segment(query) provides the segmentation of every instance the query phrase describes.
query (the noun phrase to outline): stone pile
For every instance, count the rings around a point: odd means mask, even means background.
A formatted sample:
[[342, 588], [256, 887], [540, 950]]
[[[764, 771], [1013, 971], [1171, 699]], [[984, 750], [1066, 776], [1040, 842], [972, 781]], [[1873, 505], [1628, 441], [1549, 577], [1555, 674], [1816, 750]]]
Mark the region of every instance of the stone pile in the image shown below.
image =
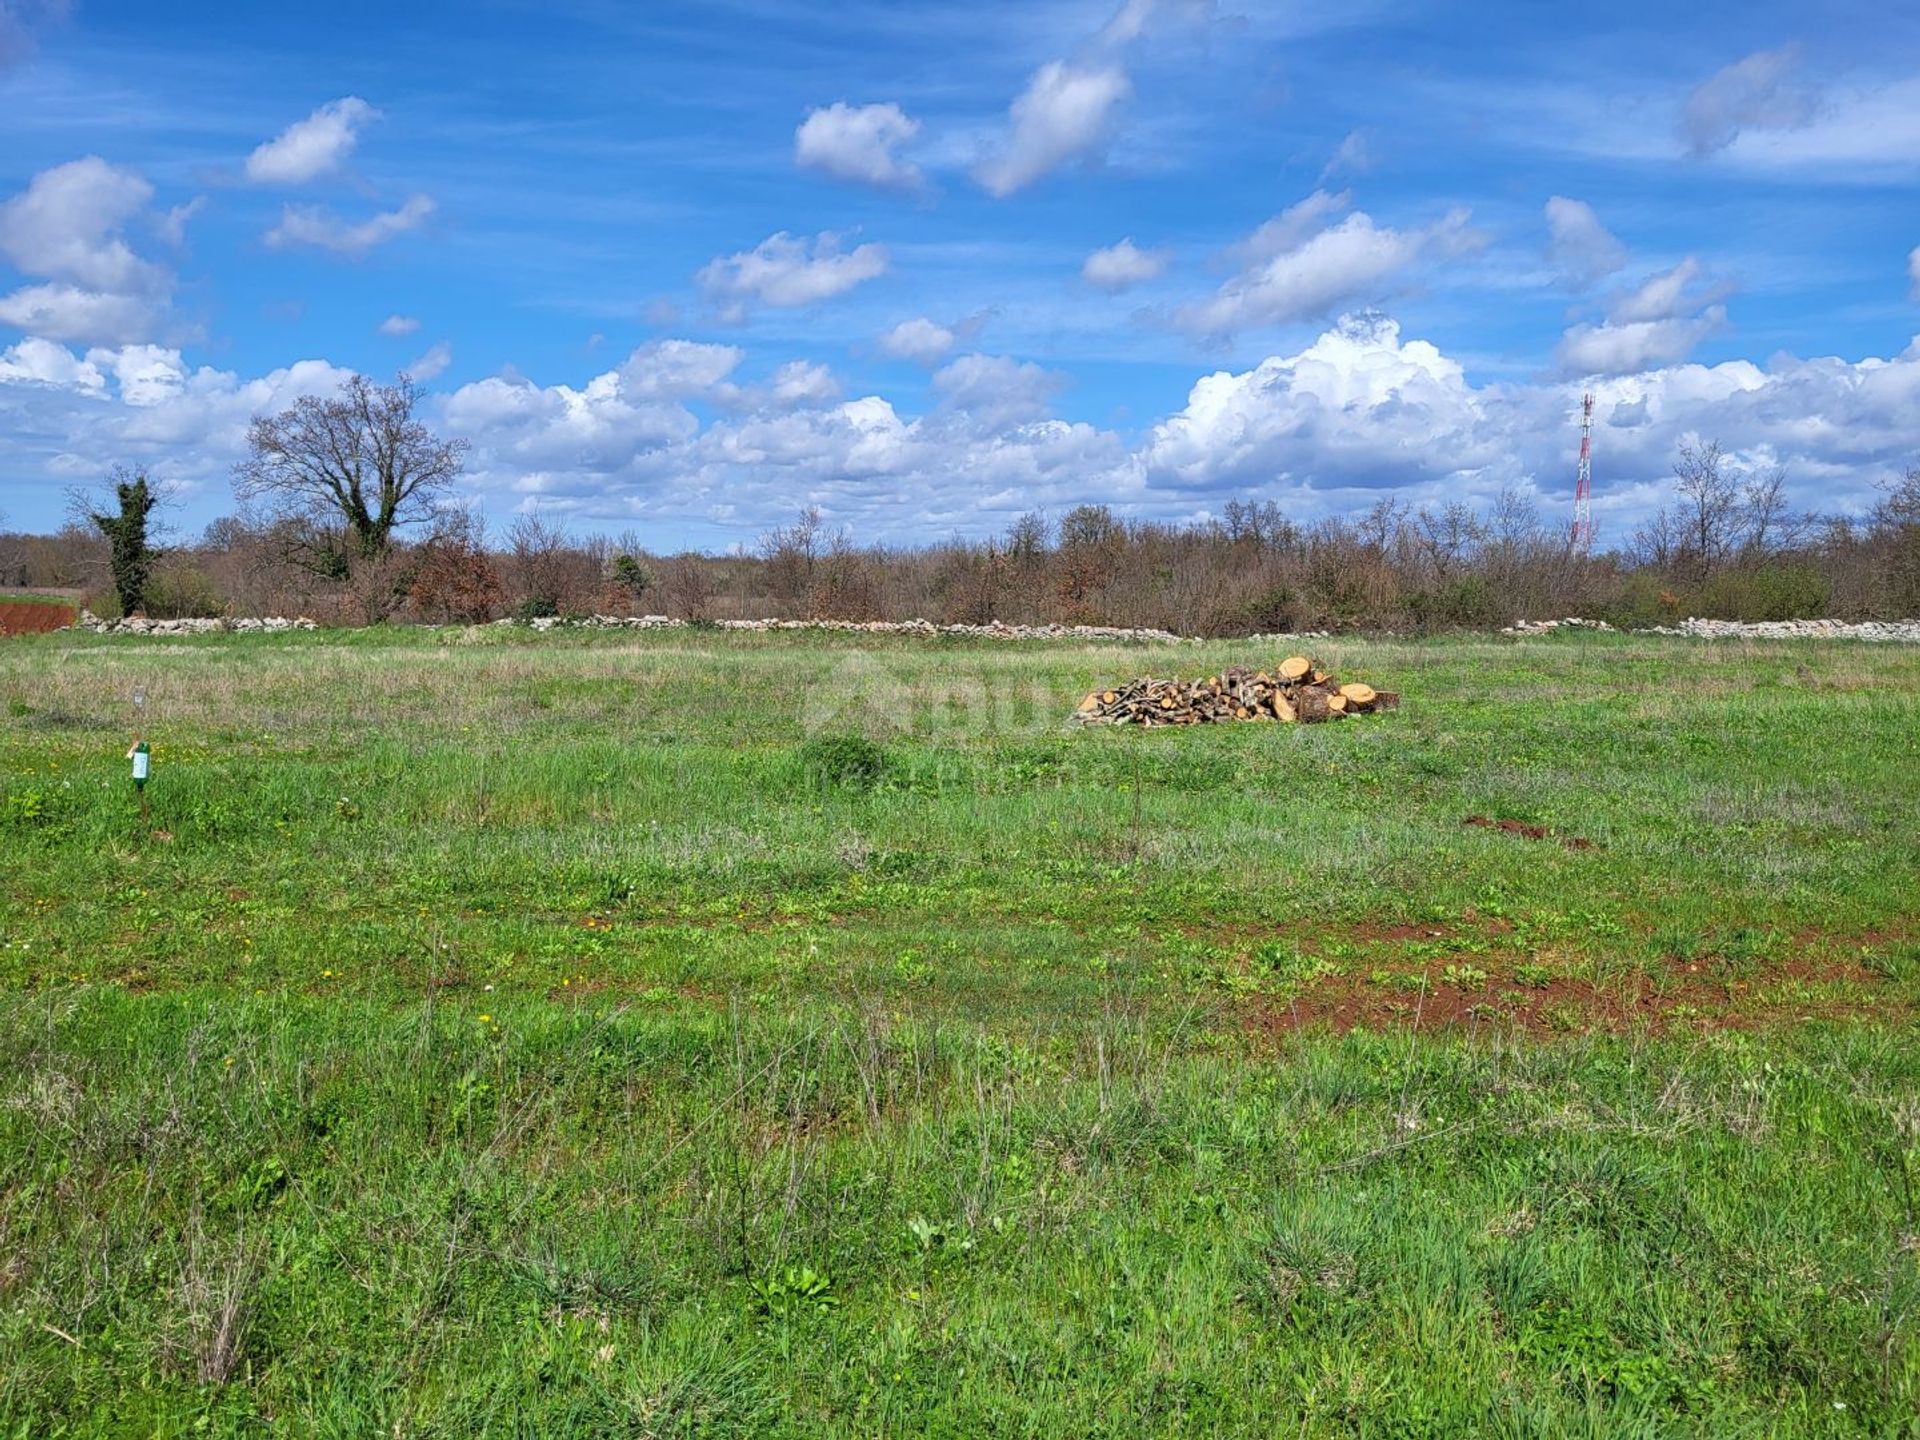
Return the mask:
[[1561, 619], [1535, 620], [1520, 620], [1503, 629], [1501, 633], [1523, 635], [1548, 633], [1560, 629], [1588, 629], [1612, 633], [1616, 628], [1606, 622], [1575, 617]]
[[[1649, 626], [1632, 633], [1707, 639], [1848, 639], [1887, 643], [1920, 643], [1920, 620], [1848, 622], [1826, 619], [1744, 622], [1691, 617], [1672, 625]], [[1501, 630], [1503, 634], [1538, 635], [1564, 629], [1582, 629], [1611, 632], [1616, 628], [1603, 621], [1573, 617], [1554, 620], [1522, 620]]]
[[320, 628], [317, 622], [307, 617], [241, 617], [150, 619], [143, 616], [115, 619], [103, 619], [82, 608], [74, 628], [102, 635], [183, 636], [216, 633], [278, 633], [299, 630], [311, 631]]
[[[942, 635], [1005, 640], [1105, 640], [1178, 644], [1187, 639], [1161, 629], [1078, 625], [937, 624], [921, 619], [902, 621], [799, 620], [769, 619], [725, 619], [707, 622], [711, 629], [748, 632], [801, 631], [934, 637]], [[597, 615], [582, 617], [539, 617], [523, 623], [541, 634], [558, 629], [667, 629], [689, 627], [691, 622], [662, 615], [630, 616]], [[522, 623], [509, 618], [491, 622], [502, 626]]]
[[1140, 677], [1114, 688], [1091, 692], [1078, 706], [1075, 717], [1084, 723], [1183, 725], [1237, 721], [1326, 722], [1376, 711], [1398, 709], [1399, 694], [1379, 691], [1361, 682], [1342, 684], [1305, 657], [1295, 655], [1282, 660], [1271, 672], [1237, 665], [1211, 676], [1188, 681]]
[[1848, 622], [1827, 619], [1747, 622], [1689, 618], [1676, 625], [1649, 627], [1644, 633], [1714, 639], [1846, 639], [1887, 643], [1920, 643], [1920, 620]]

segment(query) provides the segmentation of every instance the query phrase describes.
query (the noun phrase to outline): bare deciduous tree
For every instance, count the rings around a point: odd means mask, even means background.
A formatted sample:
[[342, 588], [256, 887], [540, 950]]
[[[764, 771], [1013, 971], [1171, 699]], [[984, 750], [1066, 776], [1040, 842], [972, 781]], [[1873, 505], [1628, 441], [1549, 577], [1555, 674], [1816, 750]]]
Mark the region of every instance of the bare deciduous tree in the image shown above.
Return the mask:
[[1249, 544], [1257, 549], [1287, 544], [1297, 538], [1297, 530], [1285, 517], [1279, 505], [1272, 500], [1246, 501], [1237, 500], [1227, 501], [1222, 512], [1222, 522], [1226, 537], [1231, 542]]
[[572, 546], [564, 529], [536, 510], [519, 515], [507, 531], [513, 585], [521, 612], [527, 616], [552, 616], [577, 608], [585, 598], [581, 589], [589, 589], [600, 568], [590, 556]]
[[692, 552], [686, 552], [673, 558], [666, 566], [663, 587], [664, 597], [675, 613], [690, 621], [701, 621], [708, 617], [717, 589], [711, 570], [711, 563], [704, 557]]
[[1793, 516], [1789, 508], [1786, 490], [1787, 473], [1784, 466], [1775, 465], [1765, 471], [1746, 478], [1742, 486], [1740, 513], [1740, 556], [1745, 561], [1756, 562], [1799, 545], [1809, 524], [1806, 518]]
[[314, 526], [311, 538], [324, 553], [337, 539], [339, 570], [354, 560], [375, 561], [387, 555], [400, 528], [429, 520], [462, 471], [467, 442], [440, 439], [414, 416], [419, 392], [405, 372], [383, 387], [355, 374], [335, 398], [303, 397], [277, 416], [255, 416], [248, 433], [249, 457], [236, 468], [236, 491], [243, 500], [260, 499]]
[[808, 506], [800, 511], [793, 525], [776, 528], [760, 538], [759, 550], [766, 563], [769, 587], [775, 599], [789, 609], [804, 610], [809, 616], [813, 612], [816, 571], [821, 554], [823, 520], [818, 507]]
[[1902, 478], [1882, 484], [1884, 496], [1871, 514], [1875, 546], [1883, 555], [1879, 565], [1884, 577], [1882, 587], [1888, 607], [1902, 614], [1920, 613], [1920, 467], [1909, 467]]
[[1030, 511], [1018, 517], [1009, 528], [1004, 543], [1004, 550], [1011, 564], [1022, 570], [1036, 565], [1049, 549], [1049, 526], [1044, 514], [1038, 511]]
[[1741, 498], [1738, 480], [1724, 470], [1722, 448], [1717, 440], [1700, 447], [1683, 443], [1679, 458], [1673, 467], [1680, 504], [1679, 520], [1679, 558], [1700, 582], [1706, 580], [1735, 551], [1741, 520]]
[[1415, 515], [1413, 525], [1413, 545], [1437, 580], [1444, 583], [1458, 567], [1475, 553], [1487, 534], [1482, 522], [1471, 508], [1459, 500], [1449, 500], [1437, 511], [1423, 505]]

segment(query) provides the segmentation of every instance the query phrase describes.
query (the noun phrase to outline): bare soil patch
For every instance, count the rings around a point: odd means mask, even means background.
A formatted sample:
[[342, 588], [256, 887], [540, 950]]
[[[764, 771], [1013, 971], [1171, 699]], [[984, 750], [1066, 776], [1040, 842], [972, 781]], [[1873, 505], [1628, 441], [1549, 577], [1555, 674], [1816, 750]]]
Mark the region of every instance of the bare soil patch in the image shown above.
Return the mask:
[[72, 625], [77, 618], [77, 608], [65, 602], [0, 600], [0, 634], [12, 635], [50, 632]]
[[1534, 841], [1557, 839], [1559, 843], [1572, 850], [1588, 850], [1597, 848], [1595, 842], [1585, 837], [1556, 835], [1549, 827], [1528, 824], [1516, 819], [1495, 819], [1480, 815], [1470, 815], [1461, 822], [1464, 827], [1486, 828]]

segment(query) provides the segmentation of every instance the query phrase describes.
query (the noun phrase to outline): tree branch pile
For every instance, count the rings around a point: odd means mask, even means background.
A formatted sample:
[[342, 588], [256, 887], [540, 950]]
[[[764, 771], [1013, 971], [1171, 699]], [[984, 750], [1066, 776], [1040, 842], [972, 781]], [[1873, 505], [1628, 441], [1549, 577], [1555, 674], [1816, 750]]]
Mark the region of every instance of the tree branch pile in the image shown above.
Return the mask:
[[1356, 682], [1343, 684], [1304, 656], [1290, 656], [1269, 671], [1234, 665], [1216, 674], [1188, 681], [1139, 677], [1117, 687], [1090, 692], [1078, 707], [1075, 717], [1085, 723], [1182, 725], [1239, 721], [1298, 723], [1320, 723], [1399, 707], [1400, 695]]

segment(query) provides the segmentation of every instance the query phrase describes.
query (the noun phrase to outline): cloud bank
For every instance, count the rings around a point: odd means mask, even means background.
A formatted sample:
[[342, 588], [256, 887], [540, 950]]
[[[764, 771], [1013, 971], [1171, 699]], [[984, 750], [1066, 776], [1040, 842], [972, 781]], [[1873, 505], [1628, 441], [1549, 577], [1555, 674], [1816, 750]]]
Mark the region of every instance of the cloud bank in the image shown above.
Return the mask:
[[[1021, 357], [968, 353], [940, 364], [918, 415], [875, 393], [843, 398], [838, 380], [818, 361], [785, 361], [760, 380], [743, 379], [740, 348], [681, 339], [653, 341], [583, 382], [542, 384], [511, 373], [471, 382], [431, 400], [436, 426], [472, 441], [472, 498], [503, 509], [529, 500], [601, 524], [649, 516], [749, 538], [809, 499], [864, 538], [901, 542], [999, 530], [1017, 512], [1100, 500], [1141, 516], [1172, 519], [1217, 513], [1229, 498], [1272, 497], [1303, 520], [1352, 510], [1391, 490], [1411, 500], [1486, 500], [1506, 486], [1537, 495], [1546, 507], [1568, 503], [1579, 391], [1596, 390], [1596, 495], [1604, 525], [1620, 534], [1653, 502], [1680, 441], [1715, 437], [1741, 460], [1786, 466], [1796, 503], [1825, 510], [1865, 507], [1872, 483], [1912, 463], [1913, 415], [1920, 412], [1920, 340], [1890, 358], [1780, 357], [1767, 365], [1671, 363], [1563, 383], [1474, 385], [1460, 361], [1380, 315], [1344, 317], [1301, 348], [1196, 378], [1182, 402], [1135, 437], [1058, 416], [1065, 378]], [[158, 476], [222, 497], [250, 415], [338, 387], [347, 372], [316, 359], [251, 378], [185, 363], [177, 350], [145, 344], [77, 350], [34, 337], [0, 352], [0, 460], [13, 468], [93, 475], [117, 460], [150, 465]], [[1619, 297], [1621, 315], [1657, 313], [1677, 287], [1667, 271]]]

